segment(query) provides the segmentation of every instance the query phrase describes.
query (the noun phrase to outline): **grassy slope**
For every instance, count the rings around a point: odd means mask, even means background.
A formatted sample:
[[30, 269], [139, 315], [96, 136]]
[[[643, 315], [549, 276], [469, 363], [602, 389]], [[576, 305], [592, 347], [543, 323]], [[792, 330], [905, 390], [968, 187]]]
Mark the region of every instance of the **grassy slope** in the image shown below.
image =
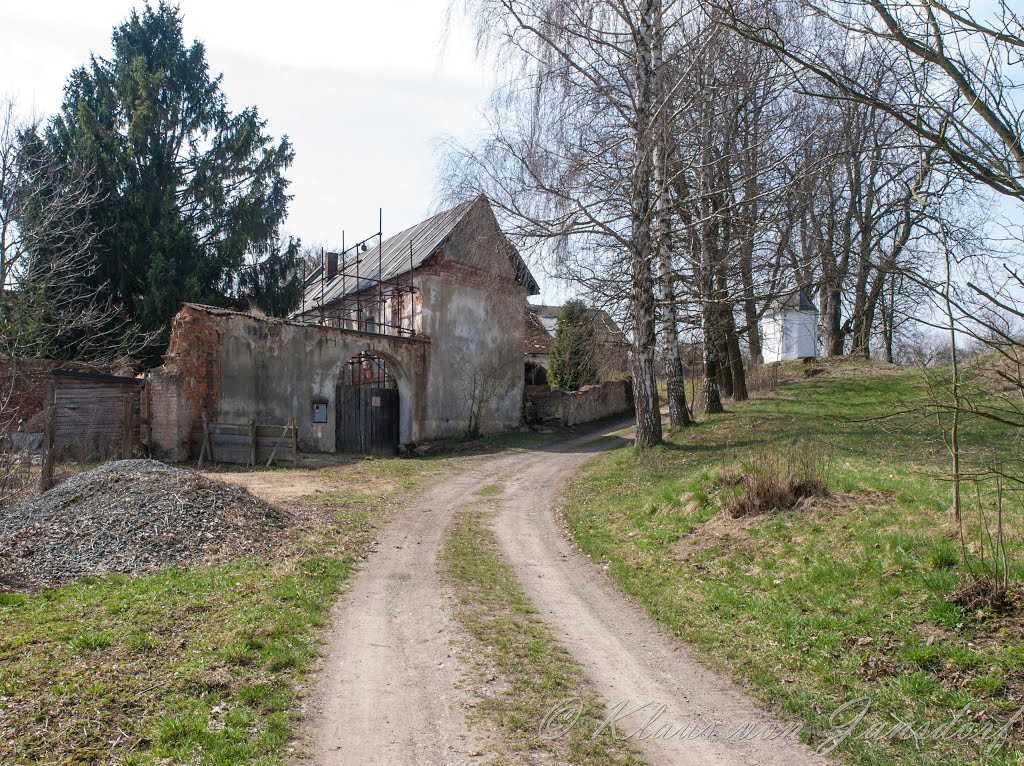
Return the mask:
[[[708, 662], [748, 682], [753, 693], [788, 716], [802, 719], [813, 743], [827, 747], [839, 733], [828, 721], [840, 704], [865, 696], [872, 710], [837, 750], [847, 762], [859, 764], [1018, 764], [1024, 751], [1019, 720], [1010, 735], [1010, 746], [990, 756], [982, 746], [946, 741], [922, 741], [918, 749], [908, 737], [864, 738], [868, 724], [882, 722], [888, 732], [900, 719], [917, 728], [951, 721], [965, 705], [971, 712], [959, 720], [999, 726], [1024, 704], [1024, 632], [1019, 619], [977, 621], [943, 600], [962, 578], [952, 526], [947, 517], [948, 488], [938, 477], [944, 469], [944, 449], [934, 420], [905, 416], [883, 421], [853, 422], [886, 414], [895, 403], [919, 401], [924, 391], [921, 375], [879, 370], [846, 375], [840, 365], [821, 378], [781, 389], [772, 398], [744, 404], [673, 437], [662, 447], [638, 455], [624, 448], [593, 460], [570, 486], [565, 513], [573, 537], [585, 552], [608, 565], [609, 573], [659, 621], [697, 647]], [[719, 512], [714, 481], [747, 451], [763, 443], [783, 444], [799, 436], [833, 450], [836, 466], [833, 488], [848, 496], [810, 512], [782, 514], [715, 538], [702, 525]], [[973, 465], [1008, 454], [1019, 462], [1020, 448], [985, 422], [969, 423], [964, 443]], [[1013, 549], [1022, 554], [1020, 504], [1013, 510]], [[836, 722], [851, 722], [853, 707], [838, 715]]]
[[344, 467], [323, 469], [339, 489], [313, 498], [321, 521], [294, 532], [291, 549], [269, 557], [244, 559], [215, 567], [165, 571], [138, 577], [110, 576], [82, 581], [30, 596], [0, 594], [0, 764], [184, 763], [195, 764], [276, 764], [289, 754], [295, 729], [294, 707], [301, 683], [310, 669], [332, 603], [387, 516], [389, 506], [434, 475], [454, 468], [463, 457], [525, 445], [538, 436], [514, 434], [492, 439], [443, 445], [441, 457], [418, 460], [368, 460]]

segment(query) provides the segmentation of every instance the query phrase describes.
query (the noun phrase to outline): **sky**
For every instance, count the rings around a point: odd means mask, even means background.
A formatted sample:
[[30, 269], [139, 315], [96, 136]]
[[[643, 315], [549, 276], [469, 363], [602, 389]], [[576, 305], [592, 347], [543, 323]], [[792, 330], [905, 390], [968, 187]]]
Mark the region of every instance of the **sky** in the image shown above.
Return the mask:
[[[211, 73], [223, 73], [223, 89], [233, 110], [256, 104], [272, 136], [289, 135], [297, 156], [288, 176], [293, 197], [285, 230], [308, 244], [340, 245], [342, 230], [350, 243], [376, 232], [381, 207], [385, 237], [416, 223], [438, 209], [437, 169], [442, 140], [449, 136], [468, 143], [483, 130], [482, 108], [496, 78], [476, 56], [472, 28], [455, 12], [449, 22], [449, 0], [391, 0], [387, 3], [311, 0], [229, 2], [225, 0], [179, 0], [187, 40], [198, 39], [205, 44]], [[32, 4], [0, 0], [0, 94], [15, 97], [21, 115], [45, 117], [59, 109], [67, 76], [91, 55], [109, 56], [111, 32], [142, 0], [38, 0]]]

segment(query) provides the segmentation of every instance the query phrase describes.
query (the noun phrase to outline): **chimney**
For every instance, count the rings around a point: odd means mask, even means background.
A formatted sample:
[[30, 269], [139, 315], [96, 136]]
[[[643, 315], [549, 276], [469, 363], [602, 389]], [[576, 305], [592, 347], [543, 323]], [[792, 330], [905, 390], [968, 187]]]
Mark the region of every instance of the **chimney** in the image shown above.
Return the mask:
[[339, 254], [335, 252], [328, 252], [326, 255], [326, 279], [329, 281], [333, 279], [338, 273], [338, 264]]

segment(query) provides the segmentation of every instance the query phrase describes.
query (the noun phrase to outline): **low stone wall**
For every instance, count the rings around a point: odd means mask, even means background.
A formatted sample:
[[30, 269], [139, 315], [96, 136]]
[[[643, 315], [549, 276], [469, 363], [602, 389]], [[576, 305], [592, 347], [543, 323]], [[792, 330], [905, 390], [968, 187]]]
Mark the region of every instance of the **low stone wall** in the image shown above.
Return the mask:
[[550, 389], [546, 386], [527, 386], [526, 391], [526, 419], [538, 422], [571, 426], [591, 422], [618, 415], [624, 415], [633, 411], [633, 403], [628, 383], [624, 381], [608, 381], [597, 385], [585, 387], [575, 392], [566, 392]]

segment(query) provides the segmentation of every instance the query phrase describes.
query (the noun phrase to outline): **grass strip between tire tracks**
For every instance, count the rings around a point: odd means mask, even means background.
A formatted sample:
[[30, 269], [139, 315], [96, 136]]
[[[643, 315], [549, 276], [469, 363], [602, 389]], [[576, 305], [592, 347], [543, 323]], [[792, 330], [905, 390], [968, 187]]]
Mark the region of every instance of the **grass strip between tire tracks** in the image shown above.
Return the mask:
[[[554, 758], [555, 762], [593, 766], [640, 766], [644, 761], [624, 743], [616, 742], [609, 733], [594, 736], [604, 717], [600, 700], [588, 687], [578, 664], [558, 643], [524, 593], [510, 565], [502, 557], [489, 521], [492, 511], [487, 510], [487, 500], [481, 500], [481, 506], [458, 514], [441, 557], [442, 573], [457, 598], [456, 619], [466, 634], [461, 651], [466, 664], [465, 677], [476, 702], [469, 719], [485, 731], [495, 754], [489, 764], [535, 763], [538, 756]], [[499, 494], [492, 486], [481, 492], [483, 499]]]

